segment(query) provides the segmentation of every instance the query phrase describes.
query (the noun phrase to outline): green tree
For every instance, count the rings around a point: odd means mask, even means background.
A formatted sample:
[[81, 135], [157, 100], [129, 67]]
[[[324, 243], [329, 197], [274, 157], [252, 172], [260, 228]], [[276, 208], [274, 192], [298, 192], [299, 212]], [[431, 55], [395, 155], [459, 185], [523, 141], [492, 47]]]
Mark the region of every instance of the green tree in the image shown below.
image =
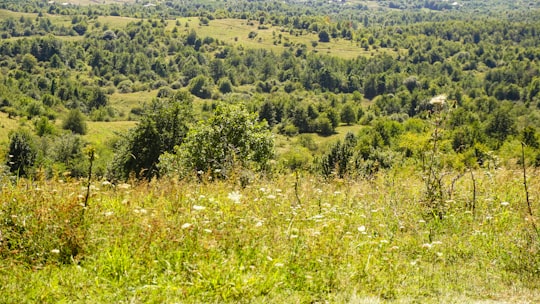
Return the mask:
[[273, 154], [273, 141], [271, 133], [267, 128], [266, 124], [258, 122], [256, 113], [250, 113], [241, 106], [221, 104], [215, 111], [214, 116], [207, 120], [200, 121], [195, 127], [190, 130], [185, 140], [176, 151], [182, 165], [186, 169], [193, 172], [198, 171], [208, 172], [221, 177], [227, 177], [232, 169], [239, 167], [258, 170], [265, 168], [267, 163]]
[[35, 121], [35, 129], [36, 133], [38, 136], [51, 135], [56, 133], [56, 130], [54, 124], [50, 122], [48, 118], [43, 116]]
[[21, 69], [27, 72], [32, 72], [37, 65], [38, 63], [36, 57], [35, 57], [31, 54], [26, 54], [22, 57], [21, 64]]
[[188, 87], [191, 93], [196, 96], [205, 99], [207, 99], [211, 97], [211, 83], [213, 82], [203, 75], [199, 75], [191, 80]]
[[224, 94], [232, 92], [232, 84], [228, 77], [224, 77], [219, 80], [218, 85], [219, 91]]
[[132, 173], [139, 179], [150, 179], [159, 174], [158, 167], [159, 159], [162, 154], [166, 152], [173, 152], [175, 146], [180, 145], [183, 141], [188, 131], [188, 126], [192, 119], [192, 96], [187, 92], [182, 90], [178, 92], [169, 100], [155, 100], [152, 104], [146, 111], [141, 119], [140, 123], [117, 145], [117, 151], [114, 157], [112, 167], [112, 175], [117, 178], [127, 178]]
[[63, 130], [69, 130], [73, 132], [74, 133], [82, 135], [86, 134], [87, 130], [87, 126], [85, 118], [83, 114], [77, 109], [72, 109], [74, 110], [70, 110], [67, 116], [62, 125]]
[[531, 126], [528, 126], [523, 129], [520, 134], [520, 137], [523, 143], [524, 143], [528, 146], [534, 148], [539, 148], [540, 146], [537, 133], [535, 128]]
[[488, 122], [486, 127], [486, 131], [487, 135], [488, 135], [496, 140], [496, 147], [498, 148], [505, 141], [508, 136], [515, 134], [516, 128], [515, 118], [511, 115], [506, 107], [496, 110], [491, 116]]
[[330, 36], [326, 30], [321, 30], [318, 35], [319, 39], [319, 42], [321, 42], [325, 43], [330, 42]]
[[21, 176], [27, 176], [29, 170], [34, 164], [37, 155], [37, 151], [32, 134], [27, 129], [19, 129], [9, 135], [10, 140], [9, 147], [6, 159], [7, 159], [7, 164], [11, 172]]
[[348, 124], [346, 125], [351, 125], [351, 124], [356, 122], [356, 114], [353, 108], [350, 104], [345, 104], [341, 110], [340, 114], [341, 120], [342, 122]]
[[99, 108], [106, 106], [108, 102], [108, 98], [104, 91], [99, 88], [94, 88], [90, 97], [90, 99], [88, 102], [88, 109], [91, 110]]

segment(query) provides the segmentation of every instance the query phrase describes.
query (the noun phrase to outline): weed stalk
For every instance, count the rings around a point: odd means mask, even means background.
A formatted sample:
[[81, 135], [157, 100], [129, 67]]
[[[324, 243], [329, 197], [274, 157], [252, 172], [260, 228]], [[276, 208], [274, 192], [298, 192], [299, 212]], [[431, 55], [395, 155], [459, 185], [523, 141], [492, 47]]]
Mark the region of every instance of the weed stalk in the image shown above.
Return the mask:
[[522, 146], [521, 153], [521, 159], [523, 174], [523, 181], [524, 189], [526, 197], [526, 201], [528, 210], [529, 217], [530, 216], [533, 229], [538, 233], [538, 230], [535, 223], [531, 204], [529, 197], [528, 187], [527, 182], [527, 176], [526, 172], [525, 155], [524, 151], [525, 149], [525, 143], [521, 141], [521, 148]]

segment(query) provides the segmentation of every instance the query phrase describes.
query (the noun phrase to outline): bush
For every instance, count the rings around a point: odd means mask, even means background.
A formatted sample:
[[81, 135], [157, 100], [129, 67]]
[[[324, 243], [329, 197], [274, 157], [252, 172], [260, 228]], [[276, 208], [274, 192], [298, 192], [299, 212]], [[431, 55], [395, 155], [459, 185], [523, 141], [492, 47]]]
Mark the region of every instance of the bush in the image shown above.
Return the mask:
[[31, 167], [33, 166], [36, 158], [37, 152], [33, 136], [27, 129], [19, 129], [10, 135], [10, 140], [8, 152], [6, 159], [7, 159], [7, 164], [10, 169], [10, 172], [14, 173], [20, 176], [27, 176]]
[[78, 110], [76, 109], [72, 109], [68, 114], [68, 115], [64, 121], [62, 127], [65, 130], [69, 130], [74, 133], [82, 135], [86, 134], [87, 130], [87, 126], [84, 115]]
[[[195, 127], [190, 130], [184, 141], [176, 150], [179, 164], [190, 172], [205, 172], [220, 177], [228, 177], [231, 170], [240, 167], [258, 170], [266, 168], [267, 163], [273, 154], [273, 141], [271, 133], [264, 124], [257, 122], [257, 114], [248, 112], [239, 106], [221, 104], [216, 110], [214, 116], [207, 120], [200, 121]], [[164, 163], [164, 167], [171, 167]]]

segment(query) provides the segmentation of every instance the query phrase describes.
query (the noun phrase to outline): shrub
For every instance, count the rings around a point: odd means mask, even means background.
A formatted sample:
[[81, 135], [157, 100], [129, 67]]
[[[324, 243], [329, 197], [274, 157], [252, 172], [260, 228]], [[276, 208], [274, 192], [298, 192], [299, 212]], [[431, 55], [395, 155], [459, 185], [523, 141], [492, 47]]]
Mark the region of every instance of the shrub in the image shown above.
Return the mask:
[[7, 159], [7, 164], [11, 172], [21, 176], [27, 176], [36, 159], [37, 152], [33, 136], [27, 129], [19, 129], [10, 135], [10, 140], [8, 152], [6, 159]]
[[244, 108], [234, 105], [227, 105], [221, 104], [216, 110], [214, 116], [207, 120], [200, 121], [187, 135], [184, 142], [175, 150], [180, 164], [189, 172], [205, 172], [222, 177], [228, 177], [229, 172], [236, 167], [240, 167], [257, 170], [265, 169], [267, 163], [273, 154], [273, 140], [270, 132], [264, 124], [257, 122], [257, 114], [248, 112]]
[[62, 128], [65, 130], [69, 130], [74, 133], [84, 135], [87, 131], [87, 127], [84, 115], [78, 110], [76, 109], [72, 109], [68, 114], [66, 118], [63, 123]]

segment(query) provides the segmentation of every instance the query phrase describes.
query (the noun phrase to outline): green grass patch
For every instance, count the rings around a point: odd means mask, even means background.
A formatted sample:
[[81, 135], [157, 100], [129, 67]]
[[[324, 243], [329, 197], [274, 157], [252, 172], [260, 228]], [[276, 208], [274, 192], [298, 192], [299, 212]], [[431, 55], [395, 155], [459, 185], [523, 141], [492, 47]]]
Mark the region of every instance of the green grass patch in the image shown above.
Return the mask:
[[9, 139], [9, 133], [14, 130], [16, 130], [19, 126], [19, 122], [17, 119], [8, 117], [8, 114], [1, 112], [0, 113], [0, 143], [7, 143]]
[[[193, 28], [199, 37], [211, 37], [232, 45], [243, 46], [247, 48], [262, 48], [278, 52], [282, 52], [286, 49], [298, 47], [301, 45], [306, 45], [308, 51], [335, 56], [347, 59], [351, 59], [360, 56], [370, 56], [373, 54], [384, 52], [394, 55], [394, 51], [390, 49], [379, 49], [366, 51], [356, 42], [343, 39], [333, 39], [328, 43], [319, 43], [318, 40], [318, 34], [305, 31], [301, 34], [291, 33], [283, 28], [266, 24], [264, 29], [258, 29], [258, 22], [253, 21], [253, 24], [248, 24], [248, 20], [238, 19], [219, 19], [211, 20], [208, 25], [200, 25], [200, 19], [196, 17], [179, 18], [180, 25], [177, 29], [187, 34]], [[171, 30], [176, 26], [176, 21], [170, 21], [166, 29]], [[256, 33], [255, 38], [250, 38], [250, 33]], [[317, 42], [317, 46], [313, 47], [312, 42]], [[187, 22], [188, 27], [184, 26]]]
[[146, 104], [151, 103], [152, 99], [156, 98], [158, 90], [153, 90], [149, 91], [145, 91], [129, 93], [114, 93], [109, 96], [110, 105], [114, 108], [119, 112], [125, 115], [129, 115], [131, 110], [136, 107], [142, 107]]
[[[14, 302], [125, 302], [239, 303], [382, 302], [386, 301], [431, 303], [450, 302], [539, 302], [540, 266], [538, 239], [525, 217], [520, 171], [499, 170], [475, 172], [477, 179], [477, 205], [474, 214], [467, 208], [472, 192], [472, 180], [464, 178], [457, 180], [453, 199], [447, 202], [443, 219], [432, 217], [422, 200], [423, 186], [421, 174], [408, 168], [383, 172], [368, 180], [323, 180], [316, 176], [301, 174], [297, 182], [294, 175], [282, 174], [273, 179], [260, 178], [243, 188], [236, 179], [206, 183], [165, 179], [149, 183], [112, 185], [93, 181], [87, 209], [82, 208], [87, 189], [77, 181], [19, 181], [14, 184], [5, 182], [0, 195], [0, 229], [2, 236], [0, 247], [0, 292]], [[530, 180], [530, 189], [537, 192], [540, 186], [538, 180]]]
[[134, 127], [138, 123], [135, 121], [123, 121], [101, 122], [97, 122], [87, 121], [88, 131], [84, 138], [90, 143], [99, 145], [104, 144], [119, 136], [117, 135], [123, 133]]

